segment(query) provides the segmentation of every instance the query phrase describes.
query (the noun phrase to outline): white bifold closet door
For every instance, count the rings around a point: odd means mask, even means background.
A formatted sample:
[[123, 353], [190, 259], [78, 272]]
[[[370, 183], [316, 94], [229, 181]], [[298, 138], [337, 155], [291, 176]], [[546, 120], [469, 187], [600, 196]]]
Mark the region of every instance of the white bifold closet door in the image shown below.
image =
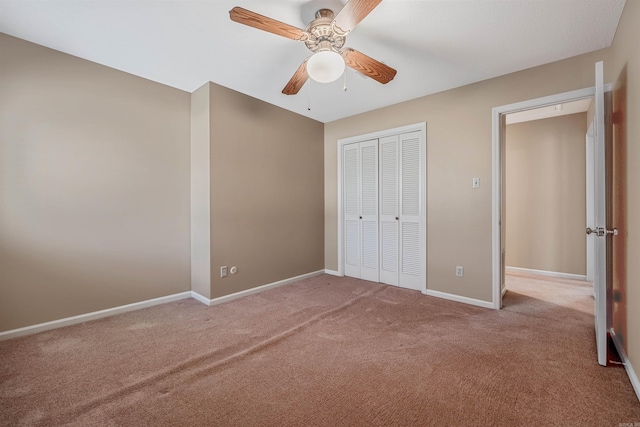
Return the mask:
[[420, 271], [421, 267], [420, 248], [420, 131], [380, 139], [380, 282], [417, 290], [420, 290]]
[[364, 142], [346, 145], [343, 149], [344, 209], [345, 263], [345, 275], [378, 282], [379, 278], [378, 256], [379, 252], [378, 231], [378, 139]]
[[420, 290], [420, 274], [424, 261], [420, 256], [421, 158], [420, 132], [412, 132], [343, 146], [344, 214], [344, 231], [345, 275], [412, 289]]

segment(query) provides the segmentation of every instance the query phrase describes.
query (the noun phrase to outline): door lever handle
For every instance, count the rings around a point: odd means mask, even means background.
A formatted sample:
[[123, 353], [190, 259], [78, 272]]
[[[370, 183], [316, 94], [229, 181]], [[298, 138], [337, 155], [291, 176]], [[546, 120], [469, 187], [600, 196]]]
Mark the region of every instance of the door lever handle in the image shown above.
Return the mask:
[[615, 236], [619, 235], [618, 234], [618, 229], [616, 228], [611, 229], [613, 230], [609, 230], [603, 227], [597, 227], [596, 229], [592, 229], [589, 227], [586, 228], [586, 233], [587, 235], [594, 234], [601, 237], [609, 234]]

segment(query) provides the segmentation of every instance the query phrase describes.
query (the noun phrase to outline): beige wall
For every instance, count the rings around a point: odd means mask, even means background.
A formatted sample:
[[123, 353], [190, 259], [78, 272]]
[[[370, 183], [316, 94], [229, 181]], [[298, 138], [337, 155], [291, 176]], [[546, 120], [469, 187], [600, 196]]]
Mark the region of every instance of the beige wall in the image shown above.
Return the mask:
[[640, 56], [638, 52], [638, 42], [640, 38], [640, 1], [631, 0], [626, 3], [611, 49], [612, 60], [604, 65], [607, 80], [617, 86], [619, 79], [626, 79], [626, 134], [627, 207], [626, 211], [627, 231], [626, 229], [627, 252], [626, 263], [627, 335], [626, 340], [628, 355], [636, 374], [640, 373], [640, 304], [640, 242], [640, 167], [640, 121], [636, 118], [640, 117]]
[[[211, 298], [217, 297], [319, 270], [324, 269], [323, 164], [323, 124], [210, 82], [211, 118], [210, 126], [211, 138]], [[238, 267], [238, 274], [220, 278], [220, 269], [222, 265]]]
[[12, 329], [189, 290], [189, 133], [190, 97], [187, 93], [5, 35], [0, 35], [0, 331]]
[[[427, 241], [427, 288], [434, 290], [490, 302], [492, 297], [491, 272], [491, 111], [493, 107], [553, 94], [594, 86], [594, 63], [600, 60], [609, 61], [609, 50], [602, 50], [421, 98], [325, 124], [325, 264], [327, 269], [338, 270], [337, 247], [336, 172], [337, 154], [336, 143], [338, 139], [382, 130], [418, 122], [427, 122]], [[465, 277], [457, 278], [454, 274], [456, 265], [465, 266]], [[481, 177], [481, 188], [473, 190], [471, 185], [473, 177]], [[393, 91], [393, 81], [388, 87]]]
[[587, 129], [585, 112], [569, 115], [508, 125], [506, 131], [506, 266], [513, 267], [586, 275], [586, 196], [585, 171], [586, 157], [585, 136]]

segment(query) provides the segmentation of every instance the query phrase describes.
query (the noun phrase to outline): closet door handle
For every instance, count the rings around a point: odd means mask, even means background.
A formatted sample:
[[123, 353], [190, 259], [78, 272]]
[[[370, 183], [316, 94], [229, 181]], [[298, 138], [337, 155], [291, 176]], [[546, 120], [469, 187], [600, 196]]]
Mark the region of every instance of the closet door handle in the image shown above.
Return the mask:
[[399, 217], [395, 217], [396, 220], [399, 220]]
[[360, 216], [359, 219], [362, 219], [364, 217]]

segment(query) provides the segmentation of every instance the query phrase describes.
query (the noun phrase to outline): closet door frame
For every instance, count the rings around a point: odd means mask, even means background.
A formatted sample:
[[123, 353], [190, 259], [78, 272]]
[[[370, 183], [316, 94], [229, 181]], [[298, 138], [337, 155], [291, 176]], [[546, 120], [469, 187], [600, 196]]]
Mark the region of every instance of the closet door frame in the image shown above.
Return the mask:
[[420, 270], [420, 290], [423, 294], [427, 292], [426, 274], [427, 266], [427, 224], [426, 220], [427, 212], [427, 178], [426, 155], [426, 122], [418, 123], [377, 132], [337, 140], [337, 224], [338, 234], [337, 238], [338, 254], [338, 276], [344, 276], [344, 242], [343, 227], [344, 223], [343, 210], [343, 146], [349, 144], [396, 135], [419, 131], [420, 135], [420, 168], [421, 174], [419, 186], [420, 196], [420, 258], [422, 262]]

